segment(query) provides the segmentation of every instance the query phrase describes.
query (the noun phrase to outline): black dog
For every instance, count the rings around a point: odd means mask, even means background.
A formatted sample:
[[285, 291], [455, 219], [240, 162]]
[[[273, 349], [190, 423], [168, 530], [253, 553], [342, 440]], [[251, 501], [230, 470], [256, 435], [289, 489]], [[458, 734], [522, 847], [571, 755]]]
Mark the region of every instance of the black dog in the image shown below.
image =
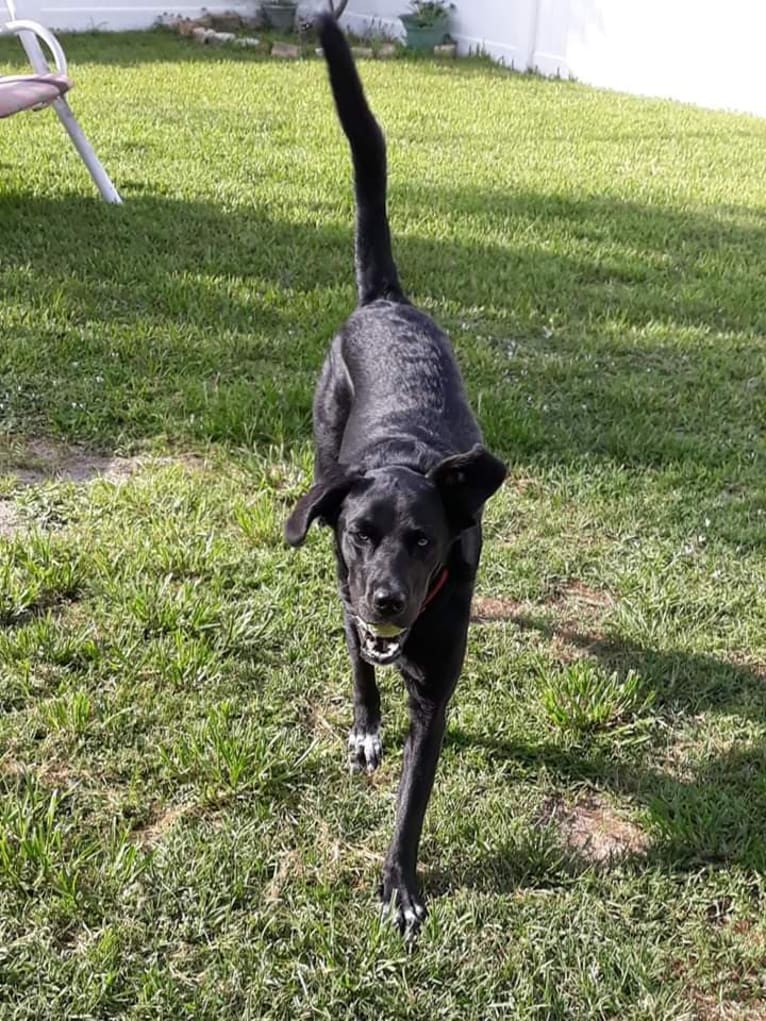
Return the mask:
[[315, 484], [298, 502], [285, 527], [287, 542], [300, 546], [314, 518], [334, 528], [338, 577], [354, 679], [354, 723], [349, 739], [353, 767], [372, 771], [380, 764], [380, 700], [373, 666], [395, 664], [407, 684], [411, 725], [405, 749], [395, 834], [385, 861], [381, 894], [385, 913], [394, 904], [394, 921], [414, 933], [426, 913], [416, 887], [416, 863], [422, 827], [444, 734], [446, 706], [456, 684], [464, 657], [473, 585], [481, 551], [481, 507], [503, 482], [506, 466], [481, 446], [481, 433], [469, 407], [450, 342], [429, 317], [411, 305], [402, 292], [392, 256], [386, 210], [386, 162], [384, 137], [366, 102], [348, 45], [332, 16], [325, 15], [317, 21], [337, 111], [353, 157], [357, 211], [355, 261], [360, 304], [333, 341], [314, 398]]

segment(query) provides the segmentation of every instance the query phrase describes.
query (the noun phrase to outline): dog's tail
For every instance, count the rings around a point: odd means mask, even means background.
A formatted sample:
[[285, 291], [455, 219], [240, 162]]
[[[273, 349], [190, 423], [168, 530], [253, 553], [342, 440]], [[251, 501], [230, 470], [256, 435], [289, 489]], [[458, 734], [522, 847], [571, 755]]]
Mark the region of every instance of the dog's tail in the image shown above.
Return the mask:
[[335, 104], [340, 121], [350, 145], [353, 162], [357, 213], [355, 245], [355, 264], [360, 306], [380, 298], [404, 301], [391, 249], [391, 241], [386, 209], [386, 148], [383, 134], [369, 107], [347, 42], [333, 16], [329, 13], [319, 15], [317, 22], [319, 37], [327, 64]]

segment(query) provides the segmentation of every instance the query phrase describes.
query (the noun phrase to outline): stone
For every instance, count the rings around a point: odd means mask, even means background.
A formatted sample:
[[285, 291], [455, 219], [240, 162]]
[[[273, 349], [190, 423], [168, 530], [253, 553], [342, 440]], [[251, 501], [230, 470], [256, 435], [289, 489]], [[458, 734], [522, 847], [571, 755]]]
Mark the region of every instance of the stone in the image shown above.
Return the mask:
[[378, 57], [381, 59], [390, 59], [396, 56], [397, 48], [393, 43], [385, 43], [378, 48]]
[[211, 25], [217, 32], [233, 33], [243, 28], [244, 24], [243, 18], [236, 11], [225, 11], [224, 13], [210, 14]]
[[196, 23], [190, 19], [179, 19], [176, 30], [179, 35], [187, 37], [191, 37], [193, 30], [196, 26]]
[[301, 55], [301, 50], [299, 46], [292, 44], [276, 42], [271, 46], [271, 56], [280, 58], [291, 59], [298, 59]]
[[230, 32], [223, 32], [212, 30], [210, 30], [207, 42], [218, 44], [229, 44], [235, 41], [236, 37], [234, 33]]
[[191, 29], [191, 34], [195, 41], [203, 45], [208, 43], [212, 30], [203, 26], [197, 25]]
[[244, 48], [257, 48], [261, 46], [261, 40], [255, 37], [239, 37], [234, 40], [234, 45]]
[[434, 46], [434, 55], [438, 57], [449, 58], [455, 58], [457, 54], [457, 48], [456, 44], [452, 43], [450, 44], [446, 44]]
[[369, 47], [353, 46], [351, 48], [352, 55], [356, 58], [372, 58], [374, 55], [373, 49]]

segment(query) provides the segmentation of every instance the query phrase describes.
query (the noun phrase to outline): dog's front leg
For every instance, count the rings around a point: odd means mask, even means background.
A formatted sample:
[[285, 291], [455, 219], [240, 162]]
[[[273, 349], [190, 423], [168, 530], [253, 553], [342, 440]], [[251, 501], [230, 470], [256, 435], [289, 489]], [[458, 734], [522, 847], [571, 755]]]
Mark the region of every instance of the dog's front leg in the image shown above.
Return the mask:
[[410, 690], [410, 729], [404, 751], [403, 767], [398, 796], [396, 825], [392, 842], [385, 861], [381, 893], [383, 916], [393, 913], [393, 921], [401, 931], [413, 936], [427, 912], [417, 890], [416, 869], [419, 845], [426, 810], [432, 789], [445, 729], [446, 711], [446, 700], [434, 701]]
[[345, 630], [352, 668], [354, 691], [354, 706], [353, 725], [348, 736], [349, 759], [352, 770], [356, 772], [365, 771], [370, 774], [379, 767], [382, 756], [380, 697], [373, 666], [362, 659], [360, 652], [360, 642], [356, 626], [347, 612], [345, 618]]

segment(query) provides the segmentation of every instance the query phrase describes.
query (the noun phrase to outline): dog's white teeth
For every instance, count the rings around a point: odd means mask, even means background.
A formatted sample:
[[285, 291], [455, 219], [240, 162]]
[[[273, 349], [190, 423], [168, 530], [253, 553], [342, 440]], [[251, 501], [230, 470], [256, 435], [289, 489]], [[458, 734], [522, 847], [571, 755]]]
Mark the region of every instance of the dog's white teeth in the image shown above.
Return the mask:
[[384, 660], [389, 659], [398, 655], [401, 648], [401, 642], [397, 641], [376, 639], [365, 636], [364, 644], [365, 651], [373, 658]]

